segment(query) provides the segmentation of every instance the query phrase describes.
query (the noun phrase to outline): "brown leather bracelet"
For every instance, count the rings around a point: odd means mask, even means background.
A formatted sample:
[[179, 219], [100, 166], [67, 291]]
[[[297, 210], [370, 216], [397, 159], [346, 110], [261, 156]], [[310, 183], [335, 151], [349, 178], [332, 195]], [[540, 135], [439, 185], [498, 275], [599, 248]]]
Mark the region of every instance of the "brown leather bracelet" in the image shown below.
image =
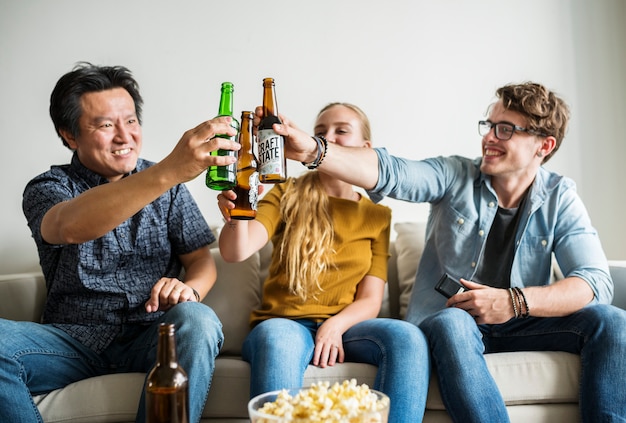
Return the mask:
[[199, 294], [194, 288], [190, 287], [192, 290], [197, 302], [200, 302], [200, 296]]

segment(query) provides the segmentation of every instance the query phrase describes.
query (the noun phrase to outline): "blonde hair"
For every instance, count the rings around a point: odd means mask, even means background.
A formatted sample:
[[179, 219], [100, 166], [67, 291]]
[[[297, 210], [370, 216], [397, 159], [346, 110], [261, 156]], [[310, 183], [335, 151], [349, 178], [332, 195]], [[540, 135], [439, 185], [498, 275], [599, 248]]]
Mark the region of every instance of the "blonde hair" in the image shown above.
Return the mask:
[[[281, 200], [280, 211], [281, 219], [284, 223], [284, 229], [282, 238], [278, 246], [281, 259], [280, 270], [286, 277], [290, 292], [304, 301], [311, 296], [315, 299], [315, 293], [323, 290], [319, 283], [322, 274], [334, 267], [334, 228], [329, 206], [329, 198], [320, 179], [318, 171], [310, 171], [297, 178], [291, 178], [287, 181], [285, 192]], [[351, 104], [334, 102], [327, 105], [318, 113], [318, 117], [325, 111], [335, 106], [344, 106], [354, 111], [359, 118], [364, 139], [369, 140], [371, 132], [368, 118], [360, 108]]]
[[296, 179], [290, 178], [287, 182], [287, 187], [281, 201], [280, 212], [281, 218], [284, 223], [284, 231], [279, 247], [280, 255], [283, 259], [281, 266], [283, 271], [286, 276], [290, 292], [305, 301], [313, 292], [322, 290], [319, 281], [322, 274], [332, 267], [334, 232], [329, 207], [329, 199], [320, 180], [318, 172], [308, 172]]

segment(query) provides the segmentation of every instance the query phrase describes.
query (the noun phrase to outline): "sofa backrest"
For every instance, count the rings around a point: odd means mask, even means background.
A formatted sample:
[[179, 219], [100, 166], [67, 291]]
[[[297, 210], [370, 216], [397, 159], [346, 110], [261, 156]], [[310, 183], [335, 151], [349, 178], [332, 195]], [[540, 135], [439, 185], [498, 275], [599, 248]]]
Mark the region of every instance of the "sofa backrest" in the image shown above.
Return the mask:
[[[218, 249], [214, 246], [211, 251], [216, 263], [218, 276], [215, 285], [203, 302], [213, 308], [222, 321], [225, 338], [222, 354], [229, 355], [240, 355], [241, 346], [249, 330], [248, 322], [251, 310], [260, 305], [262, 284], [267, 274], [272, 248], [270, 244], [241, 263], [226, 263], [221, 257]], [[404, 316], [411, 292], [418, 263], [423, 250], [425, 223], [395, 223], [394, 228], [396, 236], [390, 246], [389, 275], [382, 308], [379, 316], [400, 318]], [[39, 321], [46, 296], [45, 282], [40, 272], [9, 275], [0, 275], [0, 318], [28, 321]], [[611, 272], [615, 286], [614, 305], [626, 310], [626, 261], [610, 261]]]

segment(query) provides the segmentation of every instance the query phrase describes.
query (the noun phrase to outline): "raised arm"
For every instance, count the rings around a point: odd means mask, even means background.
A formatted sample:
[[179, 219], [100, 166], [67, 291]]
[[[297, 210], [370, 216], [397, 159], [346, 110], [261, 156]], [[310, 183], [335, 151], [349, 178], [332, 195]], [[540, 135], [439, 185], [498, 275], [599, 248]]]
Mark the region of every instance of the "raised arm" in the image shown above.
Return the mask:
[[160, 162], [149, 168], [117, 181], [95, 187], [72, 199], [56, 204], [44, 216], [41, 225], [41, 232], [43, 239], [52, 244], [76, 244], [99, 238], [124, 222], [176, 184], [186, 182], [198, 176], [210, 165], [223, 165], [234, 161], [235, 157], [225, 156], [210, 156], [211, 152], [219, 148], [228, 149], [239, 149], [238, 144], [219, 137], [213, 138], [215, 134], [232, 131], [226, 117], [205, 122], [186, 132], [171, 153]]
[[218, 206], [225, 220], [225, 224], [220, 233], [219, 240], [220, 253], [223, 259], [228, 262], [240, 262], [246, 259], [259, 250], [268, 242], [269, 237], [266, 228], [259, 222], [255, 220], [239, 220], [231, 219], [228, 210], [234, 208], [234, 202], [236, 195], [233, 190], [224, 191], [218, 195]]
[[[326, 153], [318, 169], [323, 172], [356, 186], [368, 189], [374, 188], [378, 180], [378, 158], [376, 153], [372, 148], [360, 147], [344, 147], [329, 142]], [[301, 162], [310, 163], [314, 161], [318, 155], [318, 144], [311, 136], [297, 127], [287, 117], [280, 115], [283, 125], [274, 124], [274, 130], [286, 138], [286, 152], [287, 158]], [[262, 108], [257, 107], [256, 111], [255, 124], [257, 124], [262, 114]]]

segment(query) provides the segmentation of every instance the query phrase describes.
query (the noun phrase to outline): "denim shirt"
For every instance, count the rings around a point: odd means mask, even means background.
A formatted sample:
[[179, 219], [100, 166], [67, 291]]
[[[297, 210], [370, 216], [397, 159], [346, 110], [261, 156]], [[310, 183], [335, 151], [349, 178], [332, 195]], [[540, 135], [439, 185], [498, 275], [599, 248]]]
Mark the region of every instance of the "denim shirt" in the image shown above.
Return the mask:
[[[48, 210], [57, 203], [71, 199], [93, 187], [109, 182], [82, 165], [75, 154], [70, 165], [52, 166], [50, 170], [36, 177], [27, 184], [23, 198], [23, 209], [36, 244], [48, 291], [42, 322], [57, 326], [99, 354], [119, 334], [123, 325], [144, 324], [157, 319], [163, 312], [147, 313], [144, 306], [155, 283], [162, 277], [178, 277], [182, 268], [179, 256], [210, 244], [215, 239], [195, 202], [184, 185], [175, 186], [129, 219], [102, 237], [79, 244], [52, 245], [42, 240], [40, 228], [43, 217]], [[149, 167], [152, 163], [139, 159], [134, 173]]]
[[[430, 212], [426, 229], [425, 248], [418, 268], [406, 319], [417, 324], [429, 315], [445, 307], [446, 298], [434, 290], [434, 286], [445, 271], [456, 279], [461, 278], [472, 280], [483, 254], [488, 234], [497, 211], [498, 199], [488, 176], [480, 172], [481, 158], [473, 160], [461, 157], [440, 157], [417, 161], [393, 157], [384, 149], [376, 149], [379, 161], [379, 178], [376, 186], [368, 192], [373, 201], [377, 202], [386, 196], [405, 201], [430, 203]], [[540, 168], [529, 191], [515, 236], [515, 249], [510, 278], [512, 287], [541, 286], [551, 282], [553, 256], [565, 277], [576, 276], [586, 281], [594, 292], [594, 303], [611, 303], [613, 295], [613, 286], [606, 258], [596, 231], [592, 226], [584, 204], [576, 192], [575, 183], [570, 179]]]

